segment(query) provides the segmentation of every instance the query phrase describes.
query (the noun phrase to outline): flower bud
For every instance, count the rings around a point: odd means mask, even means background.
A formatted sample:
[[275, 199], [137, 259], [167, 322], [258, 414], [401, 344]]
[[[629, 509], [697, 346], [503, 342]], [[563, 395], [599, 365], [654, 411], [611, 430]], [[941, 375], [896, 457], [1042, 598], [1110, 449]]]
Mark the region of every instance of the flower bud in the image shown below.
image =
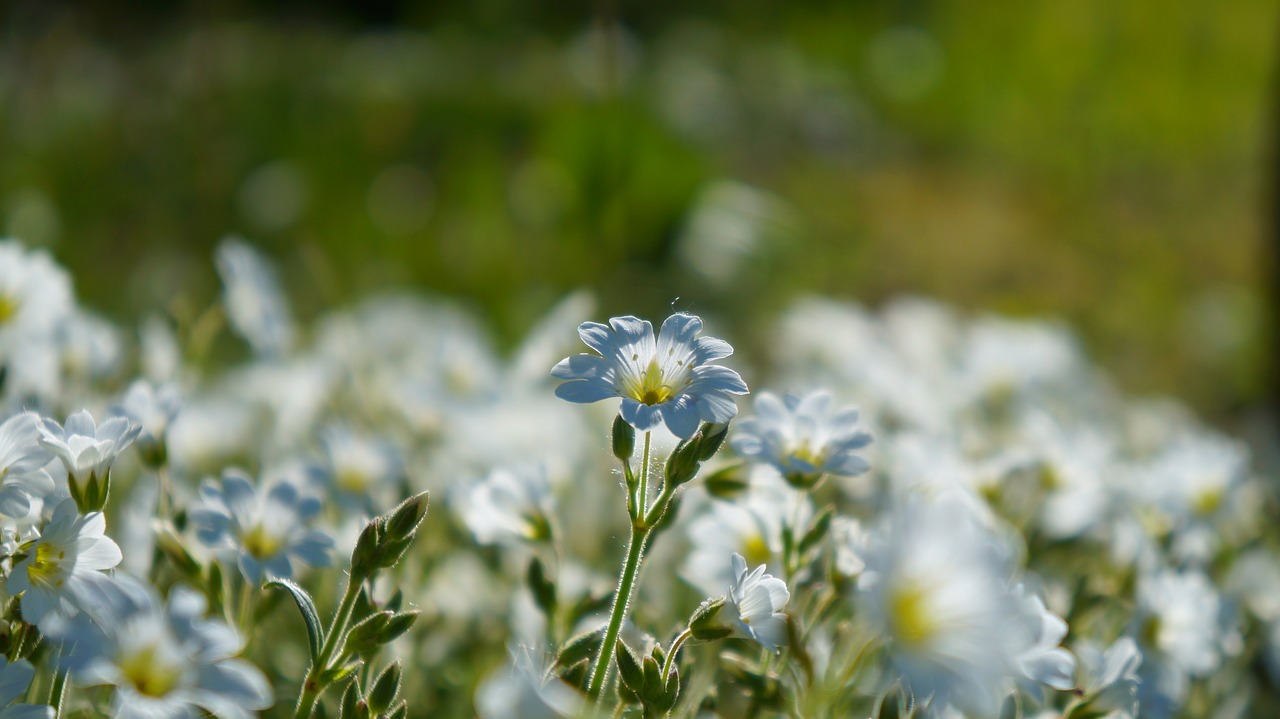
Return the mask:
[[351, 567], [353, 581], [362, 581], [372, 575], [379, 567], [382, 532], [382, 524], [379, 518], [375, 518], [366, 524], [359, 537], [352, 554]]
[[395, 541], [410, 539], [418, 527], [428, 511], [429, 499], [428, 492], [424, 491], [407, 499], [388, 513], [385, 527], [388, 540]]
[[395, 701], [400, 688], [401, 670], [400, 662], [396, 661], [386, 667], [374, 681], [370, 689], [366, 700], [371, 713], [381, 714], [388, 710]]
[[699, 462], [708, 460], [716, 454], [723, 444], [729, 427], [728, 423], [719, 424], [705, 423], [701, 427], [702, 438], [699, 443], [698, 458]]
[[621, 415], [617, 415], [613, 423], [612, 430], [612, 451], [615, 457], [625, 462], [633, 456], [635, 445], [635, 428], [624, 420]]
[[741, 496], [749, 487], [746, 468], [742, 463], [736, 463], [718, 470], [705, 479], [705, 487], [712, 496], [724, 500], [734, 500]]

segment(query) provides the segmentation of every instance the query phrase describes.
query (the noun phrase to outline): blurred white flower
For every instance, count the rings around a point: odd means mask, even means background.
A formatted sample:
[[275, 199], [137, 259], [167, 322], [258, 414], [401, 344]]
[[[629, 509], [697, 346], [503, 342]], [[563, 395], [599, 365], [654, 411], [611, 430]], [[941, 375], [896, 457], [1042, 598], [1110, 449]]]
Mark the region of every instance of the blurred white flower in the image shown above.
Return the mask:
[[253, 583], [269, 578], [291, 578], [295, 576], [295, 562], [300, 562], [313, 566], [328, 566], [333, 538], [325, 532], [309, 526], [322, 507], [319, 498], [304, 495], [290, 482], [275, 482], [259, 490], [243, 471], [225, 470], [219, 483], [207, 478], [200, 486], [200, 502], [189, 509], [189, 520], [201, 542], [216, 552], [234, 555], [244, 576]]
[[771, 464], [794, 486], [801, 488], [812, 487], [824, 474], [851, 477], [865, 472], [871, 467], [865, 458], [855, 452], [872, 443], [871, 435], [858, 426], [858, 410], [851, 408], [835, 409], [831, 393], [818, 391], [803, 396], [787, 393], [781, 398], [769, 392], [762, 392], [753, 400], [756, 414], [738, 422], [730, 443], [735, 451], [748, 460]]
[[1091, 642], [1084, 642], [1075, 646], [1075, 653], [1079, 660], [1080, 688], [1091, 709], [1114, 719], [1133, 719], [1139, 715], [1138, 688], [1141, 681], [1137, 671], [1144, 657], [1131, 637], [1122, 637], [1104, 651]]
[[476, 711], [482, 719], [506, 719], [517, 716], [523, 719], [556, 719], [582, 716], [587, 706], [584, 697], [554, 676], [548, 677], [543, 662], [535, 654], [535, 650], [525, 647], [511, 649], [508, 663], [479, 684], [476, 697]]
[[716, 596], [735, 578], [723, 558], [740, 553], [750, 565], [767, 565], [770, 571], [781, 574], [782, 529], [784, 525], [798, 520], [800, 526], [806, 526], [813, 514], [812, 504], [806, 495], [792, 489], [768, 469], [752, 473], [748, 492], [734, 502], [710, 500], [702, 512], [694, 516], [686, 527], [691, 549], [679, 569], [681, 577], [708, 596]]
[[127, 576], [114, 580], [92, 612], [95, 622], [70, 625], [54, 635], [72, 647], [62, 660], [78, 684], [88, 686], [109, 685], [113, 687], [111, 710], [115, 717], [191, 717], [204, 711], [221, 719], [250, 719], [274, 703], [271, 688], [262, 672], [246, 660], [235, 657], [244, 646], [238, 634], [220, 620], [206, 618], [206, 600], [199, 592], [180, 586], [171, 590], [167, 604], [160, 601], [153, 588]]
[[30, 511], [33, 498], [42, 498], [54, 491], [54, 482], [44, 468], [53, 457], [39, 442], [39, 416], [33, 413], [25, 412], [9, 417], [0, 426], [0, 514], [15, 518], [23, 517]]
[[477, 542], [484, 545], [516, 541], [540, 542], [551, 538], [552, 499], [545, 469], [540, 466], [523, 466], [514, 468], [499, 468], [492, 471], [484, 478], [459, 489], [455, 495], [455, 508], [463, 522], [472, 532]]
[[182, 398], [176, 385], [169, 383], [157, 385], [143, 379], [138, 379], [131, 384], [121, 401], [113, 410], [117, 414], [124, 416], [141, 427], [137, 441], [139, 452], [153, 464], [162, 464], [167, 454], [165, 442], [168, 429], [181, 407]]
[[390, 507], [398, 493], [398, 483], [403, 475], [403, 459], [394, 444], [355, 431], [347, 425], [333, 424], [321, 431], [320, 438], [326, 461], [326, 475], [340, 500], [345, 504], [371, 513]]
[[1136, 607], [1130, 633], [1135, 636], [1144, 657], [1140, 673], [1143, 680], [1139, 689], [1144, 714], [1164, 715], [1173, 712], [1186, 699], [1191, 679], [1209, 676], [1220, 667], [1225, 637], [1222, 600], [1209, 578], [1199, 571], [1156, 570], [1139, 577], [1136, 592]]
[[25, 658], [10, 663], [0, 656], [0, 719], [54, 719], [55, 715], [53, 708], [46, 705], [34, 705], [23, 703], [13, 704], [27, 692], [35, 673], [34, 667]]
[[264, 356], [280, 356], [292, 349], [295, 337], [295, 331], [289, 308], [274, 272], [268, 261], [255, 249], [235, 236], [222, 239], [216, 250], [215, 258], [218, 271], [224, 285], [224, 303], [230, 323], [249, 343], [255, 352]]
[[932, 706], [954, 705], [962, 710], [985, 716], [994, 715], [1011, 676], [1019, 675], [1018, 656], [1028, 648], [1024, 626], [1009, 619], [1020, 615], [1019, 601], [1007, 589], [1010, 571], [1004, 549], [983, 522], [974, 516], [968, 504], [949, 495], [933, 498], [911, 497], [887, 518], [887, 526], [871, 539], [865, 558], [866, 568], [857, 582], [866, 617], [887, 640], [892, 664], [901, 672], [915, 695]]

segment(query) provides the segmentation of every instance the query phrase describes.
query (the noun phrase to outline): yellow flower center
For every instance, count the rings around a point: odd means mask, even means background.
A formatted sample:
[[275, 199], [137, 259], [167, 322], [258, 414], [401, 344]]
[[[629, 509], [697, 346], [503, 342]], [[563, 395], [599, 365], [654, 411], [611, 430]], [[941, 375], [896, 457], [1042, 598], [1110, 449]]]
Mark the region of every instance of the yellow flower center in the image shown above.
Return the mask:
[[14, 317], [20, 309], [21, 305], [18, 299], [7, 294], [0, 294], [0, 325], [4, 324]]
[[771, 552], [769, 547], [763, 536], [759, 534], [754, 534], [747, 538], [741, 547], [743, 556], [749, 566], [755, 566], [768, 563], [771, 556]]
[[1192, 508], [1195, 513], [1201, 516], [1211, 515], [1222, 505], [1224, 497], [1224, 493], [1221, 488], [1214, 487], [1197, 492], [1192, 501]]
[[365, 492], [370, 482], [368, 475], [358, 470], [350, 468], [343, 468], [337, 472], [336, 481], [339, 488], [350, 493], [357, 494]]
[[788, 457], [793, 460], [806, 463], [814, 467], [821, 467], [825, 461], [825, 453], [816, 451], [812, 447], [808, 441], [803, 441], [790, 450]]
[[37, 544], [34, 557], [28, 568], [28, 579], [33, 586], [50, 587], [62, 587], [65, 578], [60, 570], [62, 561], [65, 557], [65, 552], [47, 542]]
[[891, 590], [888, 603], [888, 621], [891, 632], [897, 641], [911, 647], [918, 647], [930, 641], [939, 629], [938, 622], [931, 616], [925, 590], [918, 585], [909, 583]]
[[276, 555], [284, 545], [283, 539], [270, 531], [261, 523], [256, 523], [241, 535], [241, 541], [244, 548], [253, 557], [260, 560], [264, 560]]
[[667, 383], [656, 357], [654, 357], [640, 377], [632, 379], [624, 389], [627, 395], [638, 402], [648, 405], [656, 405], [664, 403], [675, 397], [678, 389]]
[[181, 668], [159, 660], [157, 647], [149, 645], [124, 657], [120, 664], [121, 671], [127, 681], [142, 695], [152, 697], [161, 697], [166, 695], [177, 686], [181, 677]]

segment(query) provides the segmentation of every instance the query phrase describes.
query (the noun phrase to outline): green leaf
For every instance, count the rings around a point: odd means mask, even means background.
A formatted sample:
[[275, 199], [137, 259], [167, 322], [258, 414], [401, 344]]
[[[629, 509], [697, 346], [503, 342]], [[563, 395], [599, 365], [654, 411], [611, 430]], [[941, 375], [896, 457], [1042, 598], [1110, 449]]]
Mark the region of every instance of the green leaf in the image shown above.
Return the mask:
[[395, 701], [400, 688], [401, 672], [401, 663], [397, 661], [387, 666], [374, 681], [368, 693], [366, 701], [372, 714], [381, 714], [388, 710]]
[[835, 510], [834, 506], [828, 505], [812, 522], [809, 529], [800, 541], [799, 546], [799, 554], [803, 557], [824, 540], [828, 533]]
[[293, 598], [302, 616], [307, 629], [311, 662], [317, 662], [320, 653], [323, 639], [323, 630], [316, 607], [312, 598], [307, 591], [292, 581], [285, 579], [277, 579], [268, 582], [262, 586], [264, 590], [268, 588], [282, 588], [289, 592]]
[[621, 682], [629, 689], [637, 693], [641, 692], [644, 682], [644, 673], [640, 662], [623, 641], [617, 641], [615, 652]]
[[527, 575], [527, 583], [537, 605], [550, 622], [554, 619], [557, 603], [556, 588], [554, 584], [547, 576], [546, 569], [542, 561], [535, 556], [529, 564]]

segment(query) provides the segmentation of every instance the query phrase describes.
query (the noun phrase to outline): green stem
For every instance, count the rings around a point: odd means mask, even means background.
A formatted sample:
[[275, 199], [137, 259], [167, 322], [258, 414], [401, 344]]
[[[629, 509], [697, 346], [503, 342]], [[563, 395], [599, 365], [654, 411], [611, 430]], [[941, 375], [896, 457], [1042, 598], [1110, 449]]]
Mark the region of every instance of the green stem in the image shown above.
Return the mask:
[[361, 584], [349, 578], [347, 588], [316, 660], [309, 668], [303, 682], [294, 715], [294, 719], [307, 719], [311, 714], [320, 696], [328, 686], [320, 683], [320, 675], [326, 671], [340, 640], [345, 634], [360, 592]]
[[640, 477], [638, 491], [638, 499], [635, 516], [640, 517], [644, 517], [648, 509], [647, 502], [647, 487], [649, 483], [650, 465], [651, 432], [646, 431], [644, 437], [644, 442], [642, 454], [641, 476]]
[[619, 584], [614, 596], [610, 619], [591, 677], [588, 689], [588, 696], [599, 696], [614, 653], [614, 649], [629, 603], [631, 594], [640, 565], [644, 546], [649, 530], [646, 525], [632, 527], [628, 554], [621, 573]]
[[50, 690], [49, 701], [49, 705], [53, 710], [53, 717], [57, 719], [61, 716], [61, 709], [66, 693], [67, 671], [62, 669], [55, 671], [53, 682]]
[[661, 676], [664, 682], [666, 681], [671, 669], [674, 665], [676, 655], [683, 645], [692, 635], [691, 629], [686, 628], [683, 632], [674, 639], [667, 653], [662, 670]]

